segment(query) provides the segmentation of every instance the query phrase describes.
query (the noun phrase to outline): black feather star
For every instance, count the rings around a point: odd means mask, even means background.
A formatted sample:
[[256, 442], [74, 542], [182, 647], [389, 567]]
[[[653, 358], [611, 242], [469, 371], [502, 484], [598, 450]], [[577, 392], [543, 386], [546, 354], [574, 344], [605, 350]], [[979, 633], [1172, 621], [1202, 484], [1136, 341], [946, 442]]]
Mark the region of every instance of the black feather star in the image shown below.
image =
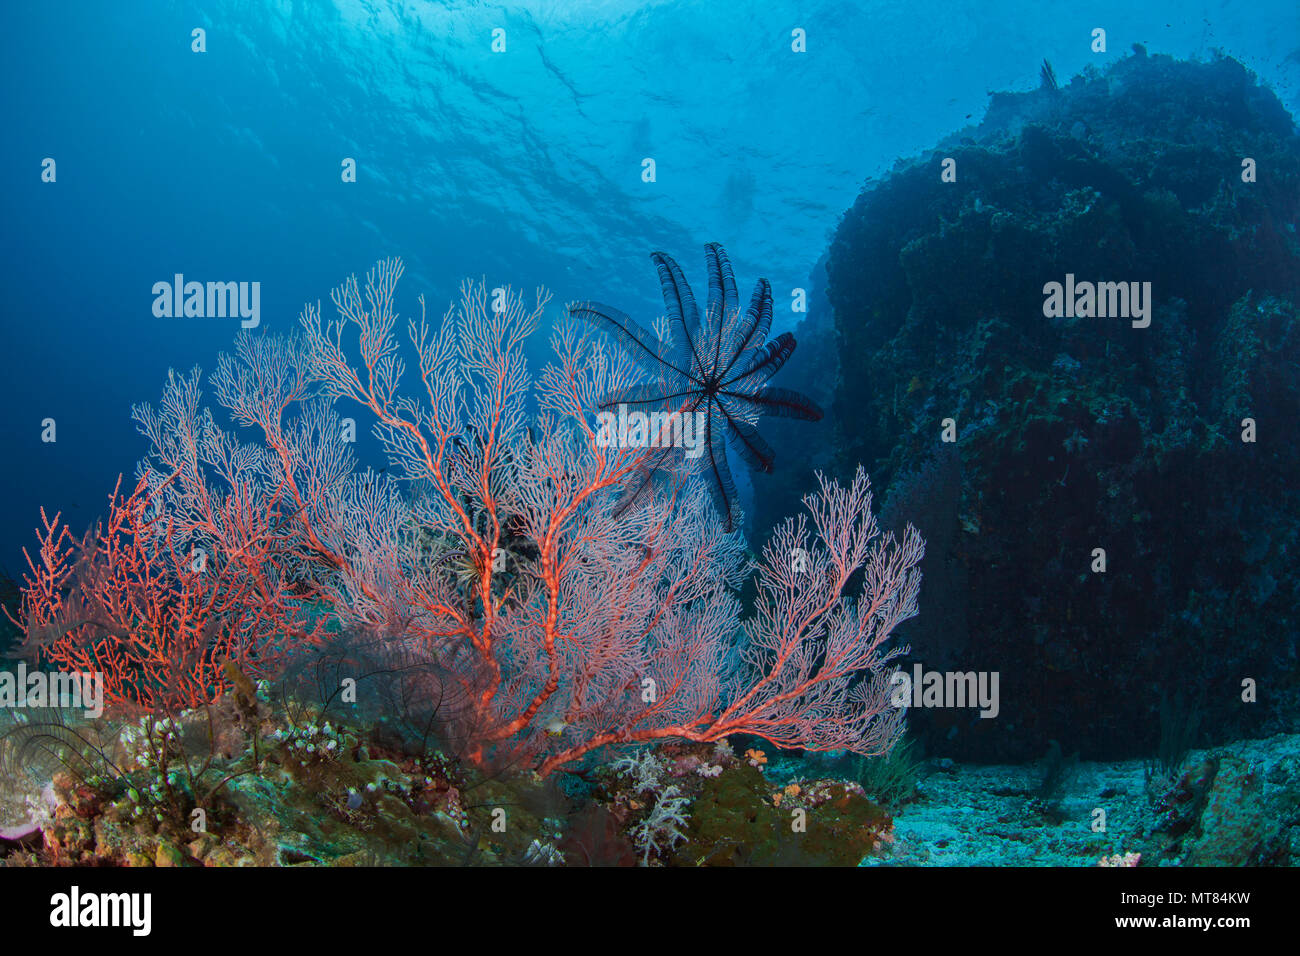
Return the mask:
[[[767, 279], [759, 279], [747, 309], [741, 315], [733, 271], [724, 249], [715, 242], [706, 246], [709, 286], [708, 304], [703, 322], [693, 293], [676, 261], [660, 251], [652, 254], [660, 279], [669, 322], [670, 341], [665, 341], [643, 328], [622, 311], [593, 301], [569, 305], [570, 314], [615, 332], [621, 347], [657, 382], [634, 386], [609, 395], [597, 402], [601, 411], [624, 405], [640, 411], [663, 410], [703, 413], [704, 437], [701, 459], [703, 476], [728, 532], [735, 526], [737, 493], [726, 457], [725, 445], [728, 441], [751, 469], [771, 473], [776, 455], [755, 426], [763, 415], [817, 421], [824, 414], [816, 404], [800, 393], [766, 384], [793, 354], [797, 342], [788, 331], [764, 345], [772, 320], [772, 293]], [[664, 449], [644, 471], [640, 485], [628, 496], [627, 503], [635, 499], [674, 449]]]

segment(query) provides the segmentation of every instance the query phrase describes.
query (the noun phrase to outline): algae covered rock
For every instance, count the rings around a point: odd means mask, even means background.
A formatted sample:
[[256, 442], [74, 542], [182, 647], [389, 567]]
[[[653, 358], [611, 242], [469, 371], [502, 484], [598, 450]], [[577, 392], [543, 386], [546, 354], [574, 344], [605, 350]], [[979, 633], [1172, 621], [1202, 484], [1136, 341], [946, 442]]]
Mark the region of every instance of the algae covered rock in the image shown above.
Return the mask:
[[[1198, 834], [1189, 844], [1184, 862], [1190, 865], [1209, 866], [1283, 865], [1290, 863], [1290, 848], [1287, 833], [1290, 824], [1294, 823], [1300, 801], [1300, 792], [1293, 784], [1286, 792], [1270, 794], [1260, 770], [1237, 757], [1223, 757], [1198, 822]], [[1287, 814], [1282, 808], [1290, 802], [1291, 813]]]
[[817, 865], [854, 866], [892, 839], [890, 815], [866, 797], [855, 784], [838, 781], [820, 781], [774, 788], [757, 767], [744, 764], [705, 781], [700, 793], [692, 803], [687, 843], [674, 855], [675, 865]]
[[[1000, 718], [982, 721], [968, 711], [915, 711], [909, 721], [931, 751], [981, 759], [1030, 759], [1050, 738], [1088, 758], [1132, 756], [1148, 751], [1156, 739], [1159, 695], [1196, 676], [1204, 727], [1218, 739], [1292, 729], [1299, 710], [1300, 581], [1289, 570], [1300, 536], [1300, 446], [1292, 437], [1300, 414], [1300, 236], [1300, 137], [1274, 95], [1233, 59], [1187, 62], [1137, 54], [1057, 88], [995, 96], [985, 120], [869, 185], [841, 222], [827, 260], [827, 297], [833, 310], [840, 370], [831, 407], [839, 470], [864, 462], [895, 521], [910, 521], [937, 545], [927, 553], [918, 619], [899, 628], [917, 660], [949, 669], [1001, 672]], [[1145, 316], [1045, 315], [1048, 284], [1136, 282]], [[1269, 683], [1257, 704], [1242, 701], [1242, 676]], [[956, 182], [941, 178], [943, 160], [955, 161]], [[790, 458], [812, 454], [791, 435]]]

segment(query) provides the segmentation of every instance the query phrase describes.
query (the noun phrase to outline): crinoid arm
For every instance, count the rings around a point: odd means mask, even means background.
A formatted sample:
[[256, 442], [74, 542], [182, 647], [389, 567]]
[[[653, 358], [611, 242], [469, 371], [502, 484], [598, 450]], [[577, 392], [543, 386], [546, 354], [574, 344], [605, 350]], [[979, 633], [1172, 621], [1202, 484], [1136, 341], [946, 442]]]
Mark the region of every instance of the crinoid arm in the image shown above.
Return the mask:
[[740, 372], [721, 382], [721, 387], [730, 387], [740, 382], [751, 388], [761, 385], [773, 376], [793, 354], [797, 344], [793, 335], [787, 331], [761, 348], [754, 351], [742, 368]]
[[745, 400], [757, 407], [761, 416], [816, 421], [823, 419], [823, 410], [809, 398], [801, 393], [793, 390], [775, 387], [766, 386], [744, 395]]
[[738, 311], [738, 295], [732, 267], [724, 249], [718, 243], [708, 243], [706, 247], [706, 259], [709, 276], [709, 297], [707, 310], [711, 329], [721, 322], [725, 316]]
[[736, 345], [726, 365], [720, 368], [719, 376], [725, 380], [741, 359], [761, 347], [770, 329], [772, 318], [772, 298], [770, 285], [766, 279], [760, 279], [757, 283], [743, 322], [739, 326]]
[[756, 427], [748, 422], [727, 416], [727, 436], [729, 441], [750, 468], [766, 473], [772, 472], [776, 453], [757, 431]]
[[720, 416], [711, 413], [707, 419], [707, 437], [703, 459], [703, 476], [714, 505], [723, 519], [723, 531], [730, 532], [736, 527], [738, 493], [726, 457], [725, 426], [717, 420]]
[[687, 376], [687, 371], [678, 367], [667, 353], [663, 343], [653, 333], [649, 332], [620, 310], [598, 302], [586, 301], [569, 304], [567, 310], [570, 315], [616, 333], [617, 339], [632, 359], [645, 371], [654, 375], [671, 372]]
[[661, 284], [661, 290], [675, 345], [674, 353], [680, 364], [694, 372], [703, 367], [707, 353], [707, 330], [702, 329], [700, 312], [693, 293], [681, 269], [673, 258], [662, 252], [655, 252], [650, 255], [656, 266]]

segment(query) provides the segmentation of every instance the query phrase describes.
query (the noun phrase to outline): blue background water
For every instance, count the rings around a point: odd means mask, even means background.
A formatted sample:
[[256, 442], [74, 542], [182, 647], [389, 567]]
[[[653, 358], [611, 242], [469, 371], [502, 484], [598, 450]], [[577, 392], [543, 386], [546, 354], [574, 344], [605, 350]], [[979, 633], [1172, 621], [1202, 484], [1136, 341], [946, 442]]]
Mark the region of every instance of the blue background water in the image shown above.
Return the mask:
[[[190, 279], [261, 281], [263, 328], [290, 330], [304, 301], [322, 299], [345, 276], [393, 253], [407, 259], [403, 306], [423, 291], [436, 317], [465, 275], [554, 290], [556, 301], [600, 297], [648, 319], [661, 309], [648, 251], [668, 250], [702, 286], [701, 245], [716, 239], [730, 251], [744, 295], [761, 273], [780, 291], [804, 284], [836, 223], [866, 179], [981, 116], [990, 90], [1033, 88], [1045, 56], [1063, 82], [1089, 64], [1101, 66], [1142, 42], [1152, 52], [1205, 57], [1218, 47], [1261, 74], [1294, 115], [1300, 81], [1300, 18], [1295, 1], [1194, 3], [959, 2], [938, 4], [545, 2], [508, 5], [377, 2], [256, 2], [6, 3], [0, 33], [0, 95], [4, 101], [0, 196], [5, 261], [0, 273], [0, 561], [15, 572], [41, 505], [63, 510], [78, 529], [99, 513], [118, 473], [130, 472], [143, 447], [128, 418], [131, 403], [157, 399], [167, 368], [210, 367], [238, 330], [238, 319], [155, 319], [151, 286], [181, 271]], [[1108, 53], [1092, 54], [1089, 33], [1097, 25], [1108, 30]], [[59, 424], [56, 444], [40, 442], [40, 421], [51, 416]], [[358, 159], [358, 183], [340, 182], [342, 158]], [[790, 30], [807, 30], [808, 53], [790, 53]], [[207, 29], [207, 53], [190, 52], [192, 28]], [[44, 157], [57, 160], [57, 184], [39, 181]], [[642, 158], [657, 160], [657, 183], [641, 182]], [[506, 53], [491, 53], [492, 29], [506, 29]]]

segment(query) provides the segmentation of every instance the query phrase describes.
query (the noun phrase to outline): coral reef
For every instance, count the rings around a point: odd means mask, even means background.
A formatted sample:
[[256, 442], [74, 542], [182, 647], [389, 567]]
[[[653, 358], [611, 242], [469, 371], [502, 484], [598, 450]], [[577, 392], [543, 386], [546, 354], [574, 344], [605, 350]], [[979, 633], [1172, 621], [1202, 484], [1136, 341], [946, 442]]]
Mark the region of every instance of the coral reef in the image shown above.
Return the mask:
[[958, 765], [946, 757], [920, 761], [906, 796], [884, 808], [857, 782], [829, 769], [826, 755], [770, 756], [749, 738], [711, 743], [670, 742], [629, 752], [572, 778], [567, 788], [520, 768], [484, 769], [434, 736], [394, 735], [392, 724], [333, 699], [322, 702], [307, 695], [308, 683], [260, 682], [252, 694], [227, 694], [219, 703], [161, 718], [112, 715], [93, 724], [34, 713], [0, 732], [0, 865], [272, 866], [983, 865], [1157, 866], [1288, 865], [1300, 855], [1300, 736], [1281, 736], [1193, 752], [1179, 779], [1155, 790], [1142, 762], [1074, 764], [1069, 774], [1053, 773], [1051, 814], [1043, 812], [1044, 766]]
[[867, 797], [855, 782], [820, 777], [783, 780], [766, 773], [766, 754], [752, 747], [740, 758], [725, 741], [722, 745], [672, 744], [616, 762], [601, 773], [600, 798], [617, 818], [627, 820], [645, 864], [678, 866], [795, 865], [855, 866], [865, 857], [879, 852], [892, 839], [891, 816]]
[[[90, 745], [89, 728], [71, 724], [61, 741], [37, 724], [14, 725], [0, 737], [0, 750], [9, 782], [51, 780], [27, 806], [24, 826], [0, 830], [0, 864], [131, 866], [684, 865], [758, 863], [855, 864], [891, 840], [889, 817], [865, 797], [857, 785], [825, 778], [788, 782], [767, 778], [761, 751], [738, 759], [728, 744], [673, 744], [629, 754], [595, 770], [592, 795], [574, 800], [526, 769], [485, 772], [463, 755], [429, 747], [399, 746], [378, 724], [351, 720], [346, 709], [303, 702], [262, 681], [252, 699], [229, 695], [216, 704], [160, 719], [113, 717], [95, 728], [97, 743]], [[18, 806], [11, 793], [0, 809]]]

